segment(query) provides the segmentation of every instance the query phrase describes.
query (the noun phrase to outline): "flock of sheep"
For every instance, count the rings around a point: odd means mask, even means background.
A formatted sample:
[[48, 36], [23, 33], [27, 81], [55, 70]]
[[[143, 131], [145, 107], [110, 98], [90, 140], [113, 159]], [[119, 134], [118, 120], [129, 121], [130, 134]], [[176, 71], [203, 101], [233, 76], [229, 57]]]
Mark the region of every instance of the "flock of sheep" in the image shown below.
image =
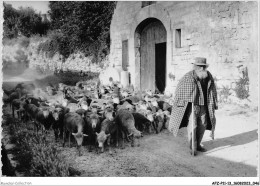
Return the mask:
[[4, 90], [4, 102], [9, 103], [12, 110], [12, 115], [25, 123], [29, 122], [33, 122], [36, 134], [41, 130], [43, 134], [54, 131], [55, 141], [58, 141], [59, 138], [63, 140], [64, 147], [68, 136], [70, 145], [70, 139], [73, 134], [77, 144], [79, 155], [81, 155], [81, 148], [84, 140], [88, 144], [90, 152], [94, 148], [98, 151], [104, 152], [104, 146], [107, 145], [111, 154], [110, 144], [113, 143], [118, 147], [121, 140], [122, 148], [125, 148], [125, 139], [132, 144], [130, 145], [135, 146], [135, 139], [138, 139], [145, 134], [154, 133], [158, 133], [162, 130], [167, 127], [169, 120], [172, 106], [168, 103], [170, 98], [160, 94], [156, 94], [151, 91], [135, 92], [128, 88], [124, 88], [118, 83], [112, 83], [109, 85], [103, 85], [99, 82], [87, 81], [80, 81], [74, 86], [69, 86], [61, 83], [56, 86], [48, 86], [44, 88], [39, 88], [31, 83], [18, 83], [15, 88], [11, 90]]

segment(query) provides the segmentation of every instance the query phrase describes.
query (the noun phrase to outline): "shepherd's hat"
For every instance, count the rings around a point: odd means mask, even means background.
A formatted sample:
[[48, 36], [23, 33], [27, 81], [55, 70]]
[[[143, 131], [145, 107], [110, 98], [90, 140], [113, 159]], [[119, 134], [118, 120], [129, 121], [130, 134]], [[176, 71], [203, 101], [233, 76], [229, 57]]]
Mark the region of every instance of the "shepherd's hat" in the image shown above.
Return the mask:
[[201, 57], [197, 57], [194, 59], [194, 63], [191, 63], [198, 66], [208, 66], [210, 65], [205, 62], [207, 61], [206, 58]]

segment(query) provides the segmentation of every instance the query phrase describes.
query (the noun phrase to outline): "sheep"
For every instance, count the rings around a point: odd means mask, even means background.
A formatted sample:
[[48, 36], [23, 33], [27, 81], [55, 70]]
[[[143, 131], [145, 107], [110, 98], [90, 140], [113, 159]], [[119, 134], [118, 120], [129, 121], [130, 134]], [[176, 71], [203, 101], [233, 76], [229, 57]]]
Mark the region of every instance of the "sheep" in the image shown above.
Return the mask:
[[101, 120], [98, 114], [96, 113], [92, 113], [87, 117], [85, 118], [86, 124], [86, 134], [88, 134], [89, 147], [89, 151], [92, 151], [92, 146], [94, 145], [95, 147], [96, 139], [96, 132], [99, 132], [100, 130], [101, 124]]
[[66, 114], [65, 114], [63, 122], [64, 122], [63, 137], [63, 148], [65, 145], [66, 132], [69, 132], [69, 148], [70, 146], [70, 135], [72, 134], [74, 137], [77, 143], [78, 153], [79, 151], [79, 156], [81, 156], [81, 149], [83, 141], [83, 137], [88, 135], [83, 133], [84, 128], [85, 126], [85, 122], [83, 118], [79, 115], [76, 113], [70, 112]]
[[112, 154], [110, 147], [111, 140], [111, 136], [115, 134], [116, 136], [116, 146], [118, 146], [118, 127], [116, 123], [108, 119], [106, 119], [102, 121], [101, 125], [101, 129], [99, 133], [97, 132], [96, 131], [98, 146], [101, 150], [102, 154], [104, 151], [104, 145], [106, 141], [109, 149], [109, 154]]
[[39, 109], [37, 113], [36, 114], [35, 119], [37, 123], [38, 121], [38, 126], [41, 126], [42, 130], [42, 133], [44, 130], [46, 134], [47, 130], [49, 130], [52, 125], [54, 121], [54, 120], [50, 111], [48, 107], [39, 107]]
[[69, 109], [65, 107], [60, 106], [56, 106], [55, 108], [51, 110], [51, 113], [54, 121], [53, 122], [52, 129], [53, 127], [55, 137], [55, 141], [59, 140], [58, 139], [58, 135], [59, 135], [61, 139], [62, 138], [63, 132], [63, 127], [64, 129], [63, 122], [65, 114], [69, 112]]
[[123, 109], [119, 109], [117, 112], [115, 119], [115, 123], [116, 121], [119, 128], [119, 132], [120, 130], [122, 135], [123, 141], [122, 139], [123, 143], [122, 148], [125, 148], [124, 141], [125, 137], [125, 133], [126, 134], [133, 139], [132, 140], [131, 146], [133, 147], [134, 145], [135, 138], [139, 139], [141, 136], [142, 135], [140, 131], [138, 131], [135, 127], [135, 122], [134, 117], [129, 110]]

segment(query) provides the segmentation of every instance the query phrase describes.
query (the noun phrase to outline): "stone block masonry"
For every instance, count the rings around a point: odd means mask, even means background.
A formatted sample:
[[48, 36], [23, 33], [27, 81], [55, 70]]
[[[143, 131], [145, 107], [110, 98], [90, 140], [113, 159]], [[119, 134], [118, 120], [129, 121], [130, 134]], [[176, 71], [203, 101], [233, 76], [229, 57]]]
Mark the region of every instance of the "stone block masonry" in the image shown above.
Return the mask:
[[[122, 34], [124, 39], [129, 39], [129, 43], [134, 42], [134, 35], [131, 34], [132, 25], [130, 20], [135, 20], [143, 16], [143, 21], [148, 18], [147, 15], [151, 14], [156, 15], [156, 11], [165, 11], [166, 18], [170, 20], [170, 25], [163, 25], [166, 27], [170, 26], [169, 38], [167, 40], [170, 44], [170, 50], [168, 51], [170, 56], [170, 61], [167, 61], [167, 72], [166, 77], [170, 73], [174, 73], [176, 82], [187, 72], [191, 69], [191, 63], [194, 57], [201, 56], [206, 57], [210, 65], [208, 69], [217, 80], [218, 87], [228, 86], [233, 89], [234, 83], [239, 80], [241, 74], [238, 67], [242, 65], [248, 69], [250, 98], [252, 100], [258, 100], [258, 37], [258, 1], [220, 1], [182, 2], [176, 1], [162, 2], [164, 1], [141, 8], [141, 2], [118, 2], [111, 25], [111, 42], [111, 59], [117, 59], [109, 62], [119, 67], [122, 63], [122, 50], [118, 46], [118, 42], [122, 42]], [[181, 48], [175, 48], [175, 29], [181, 29]], [[167, 80], [167, 89], [173, 91], [176, 84]], [[130, 68], [133, 69], [132, 73], [135, 73], [134, 66]], [[159, 17], [153, 17], [163, 22]], [[129, 47], [129, 51], [134, 50]], [[134, 47], [133, 43], [131, 46]]]

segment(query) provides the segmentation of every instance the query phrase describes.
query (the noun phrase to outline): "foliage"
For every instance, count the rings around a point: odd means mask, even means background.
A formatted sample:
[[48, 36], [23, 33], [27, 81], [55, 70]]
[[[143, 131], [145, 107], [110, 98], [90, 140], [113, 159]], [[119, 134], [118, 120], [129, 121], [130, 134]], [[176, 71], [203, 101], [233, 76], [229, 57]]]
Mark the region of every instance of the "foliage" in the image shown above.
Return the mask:
[[36, 13], [34, 9], [30, 8], [22, 8], [21, 6], [19, 10], [13, 9], [12, 5], [4, 3], [4, 25], [3, 23], [4, 31], [4, 38], [15, 38], [19, 36], [20, 34], [27, 37], [30, 37], [35, 34], [45, 35], [47, 32], [50, 26], [50, 22], [46, 19], [42, 20], [42, 19], [41, 15]]
[[53, 143], [48, 143], [45, 139], [45, 135], [41, 134], [41, 135], [36, 136], [31, 140], [32, 148], [32, 155], [33, 159], [30, 172], [31, 176], [69, 176], [69, 168], [68, 164], [64, 162], [64, 161], [60, 155], [58, 150]]
[[4, 1], [3, 6], [4, 4], [3, 19], [4, 17], [3, 30], [4, 30], [3, 35], [4, 38], [14, 38], [18, 36], [18, 30], [17, 25], [19, 14], [17, 10], [13, 8], [10, 4], [6, 4]]
[[23, 123], [19, 123], [14, 127], [13, 125], [9, 125], [10, 129], [11, 138], [11, 142], [15, 143], [15, 147], [12, 151], [16, 153], [15, 158], [19, 163], [17, 167], [17, 171], [24, 172], [25, 176], [72, 176], [75, 174], [75, 170], [69, 167], [69, 166], [65, 161], [63, 157], [61, 156], [59, 151], [53, 142], [47, 141], [45, 134], [40, 133], [37, 135], [33, 132], [31, 126]]
[[235, 91], [238, 98], [241, 99], [245, 99], [249, 97], [249, 87], [248, 89], [249, 84], [249, 80], [247, 68], [246, 68], [244, 72], [243, 73], [243, 77], [238, 80], [240, 81], [236, 82], [236, 86], [234, 90]]
[[231, 94], [230, 91], [231, 89], [227, 86], [223, 86], [219, 93], [219, 95], [221, 99], [218, 101], [222, 102], [226, 102], [228, 98], [228, 96], [232, 95]]
[[37, 33], [38, 26], [41, 24], [41, 16], [35, 13], [35, 11], [31, 8], [20, 8], [19, 13], [19, 18], [17, 24], [18, 29], [21, 33], [23, 35], [27, 37], [29, 37], [33, 34]]
[[56, 53], [60, 53], [62, 55], [66, 58], [69, 56], [70, 52], [67, 51], [70, 49], [66, 47], [69, 46], [65, 44], [68, 42], [62, 33], [56, 31], [52, 31], [48, 33], [48, 38], [46, 41], [39, 44], [37, 49], [38, 55], [40, 52], [44, 52], [50, 58], [52, 58]]
[[58, 47], [56, 49], [66, 58], [71, 54], [75, 52], [80, 51], [84, 52], [86, 56], [94, 56], [93, 62], [99, 62], [108, 54], [109, 50], [110, 41], [109, 30], [113, 12], [115, 7], [116, 3], [111, 1], [97, 1], [93, 2], [87, 1], [51, 1], [49, 5], [50, 9], [49, 13], [51, 18], [51, 27], [55, 32], [60, 33], [59, 37], [53, 38], [50, 40], [57, 40], [53, 43], [58, 43]]

